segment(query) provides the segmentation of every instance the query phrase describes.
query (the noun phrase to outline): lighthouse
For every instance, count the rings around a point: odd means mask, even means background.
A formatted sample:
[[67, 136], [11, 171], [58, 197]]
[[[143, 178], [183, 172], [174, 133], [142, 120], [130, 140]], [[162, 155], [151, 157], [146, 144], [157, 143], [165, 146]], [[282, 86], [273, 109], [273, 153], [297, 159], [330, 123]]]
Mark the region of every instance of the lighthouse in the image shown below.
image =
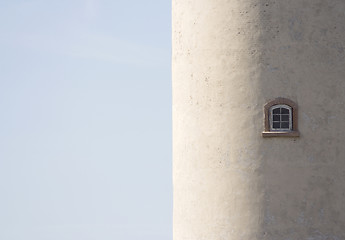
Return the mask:
[[287, 1], [265, 0], [172, 0], [172, 65], [173, 113], [173, 240], [345, 240], [345, 0], [291, 0]]

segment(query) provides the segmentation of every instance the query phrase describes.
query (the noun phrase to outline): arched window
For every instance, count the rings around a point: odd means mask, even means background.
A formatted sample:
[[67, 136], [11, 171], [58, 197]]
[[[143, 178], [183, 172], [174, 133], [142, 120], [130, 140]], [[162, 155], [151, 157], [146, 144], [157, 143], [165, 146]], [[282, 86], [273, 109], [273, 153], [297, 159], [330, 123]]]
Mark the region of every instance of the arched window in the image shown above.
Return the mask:
[[297, 137], [300, 135], [297, 129], [297, 105], [292, 101], [288, 99], [282, 98], [276, 98], [266, 104], [264, 108], [265, 118], [265, 131], [261, 134], [265, 137]]
[[287, 105], [283, 105], [279, 104], [280, 105], [273, 105], [270, 109], [270, 117], [269, 115], [270, 123], [270, 128], [271, 130], [280, 131], [291, 131], [292, 129], [292, 114], [291, 107]]

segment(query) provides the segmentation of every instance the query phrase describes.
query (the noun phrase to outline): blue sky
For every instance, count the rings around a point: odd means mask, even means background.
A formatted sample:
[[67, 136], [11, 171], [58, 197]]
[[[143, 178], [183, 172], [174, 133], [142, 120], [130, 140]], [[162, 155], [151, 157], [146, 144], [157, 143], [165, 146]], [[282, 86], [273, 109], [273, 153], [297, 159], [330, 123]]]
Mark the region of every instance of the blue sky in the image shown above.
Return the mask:
[[171, 76], [170, 63], [171, 47], [170, 0], [62, 0], [58, 1], [36, 0], [0, 0], [0, 124], [0, 240], [105, 240], [112, 239], [127, 240], [142, 239], [157, 240], [172, 239], [171, 126]]

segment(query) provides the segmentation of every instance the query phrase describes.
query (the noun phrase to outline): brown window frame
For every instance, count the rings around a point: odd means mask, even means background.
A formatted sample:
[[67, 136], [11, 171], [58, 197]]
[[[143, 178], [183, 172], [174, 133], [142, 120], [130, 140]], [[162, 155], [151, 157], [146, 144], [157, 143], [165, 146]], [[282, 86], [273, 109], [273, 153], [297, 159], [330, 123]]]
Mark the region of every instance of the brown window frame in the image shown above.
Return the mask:
[[[288, 99], [279, 97], [266, 103], [264, 107], [264, 131], [262, 132], [262, 136], [265, 137], [299, 137], [298, 124], [298, 107], [296, 103]], [[287, 131], [286, 130], [284, 131], [272, 130], [270, 124], [270, 118], [273, 116], [270, 116], [270, 108], [276, 105], [286, 105], [290, 107], [291, 107], [292, 121], [292, 129]]]

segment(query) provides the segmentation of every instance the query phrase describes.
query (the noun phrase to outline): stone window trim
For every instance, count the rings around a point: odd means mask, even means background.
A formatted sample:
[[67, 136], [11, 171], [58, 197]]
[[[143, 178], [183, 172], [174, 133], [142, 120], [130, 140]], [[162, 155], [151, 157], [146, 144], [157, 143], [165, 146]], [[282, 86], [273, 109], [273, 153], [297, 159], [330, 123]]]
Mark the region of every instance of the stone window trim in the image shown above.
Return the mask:
[[[298, 107], [296, 103], [288, 99], [279, 97], [266, 103], [264, 107], [264, 131], [262, 132], [262, 136], [265, 137], [299, 137], [298, 124]], [[291, 116], [292, 114], [291, 121], [292, 121], [291, 128], [290, 130], [278, 131], [280, 130], [273, 130], [271, 126], [271, 119], [272, 115], [270, 111], [273, 106], [275, 106], [276, 105], [286, 105], [291, 108]]]

